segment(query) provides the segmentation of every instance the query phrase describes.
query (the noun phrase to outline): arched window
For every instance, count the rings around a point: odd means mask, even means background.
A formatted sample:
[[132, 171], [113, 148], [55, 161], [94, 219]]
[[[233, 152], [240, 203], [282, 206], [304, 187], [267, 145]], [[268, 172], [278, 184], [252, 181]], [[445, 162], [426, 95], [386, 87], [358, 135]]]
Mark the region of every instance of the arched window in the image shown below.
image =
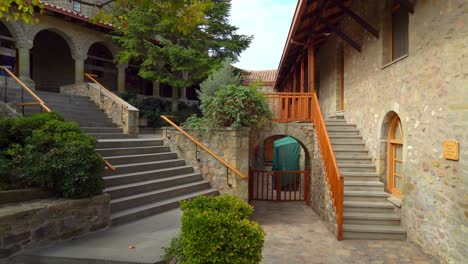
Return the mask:
[[403, 177], [403, 132], [400, 119], [396, 114], [391, 122], [389, 133], [388, 144], [388, 188], [389, 192], [398, 197], [402, 197]]

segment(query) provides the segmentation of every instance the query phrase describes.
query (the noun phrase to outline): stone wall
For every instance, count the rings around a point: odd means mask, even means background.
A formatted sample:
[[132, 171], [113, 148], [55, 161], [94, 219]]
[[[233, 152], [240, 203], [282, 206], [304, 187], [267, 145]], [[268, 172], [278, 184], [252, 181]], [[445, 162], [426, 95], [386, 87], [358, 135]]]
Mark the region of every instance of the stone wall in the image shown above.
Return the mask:
[[[226, 174], [226, 167], [200, 148], [199, 157], [200, 161], [197, 161], [195, 154], [196, 149], [196, 145], [181, 133], [171, 128], [167, 128], [170, 139], [167, 138], [165, 132], [162, 133], [166, 144], [170, 146], [171, 150], [175, 152], [182, 158], [186, 159], [196, 169], [201, 172], [205, 180], [208, 180], [213, 188], [218, 188], [221, 194], [232, 194], [245, 200], [248, 200], [248, 183], [247, 179], [243, 179], [231, 172], [228, 183], [232, 183], [232, 187], [228, 186]], [[189, 133], [221, 158], [226, 161], [242, 173], [243, 175], [248, 176], [249, 160], [249, 129], [233, 129], [228, 128], [216, 131], [212, 131], [206, 135], [202, 135], [188, 131]]]
[[14, 108], [13, 108], [9, 105], [3, 102], [0, 102], [0, 118], [3, 117], [17, 117], [22, 116], [17, 112], [16, 112]]
[[[461, 0], [431, 1], [417, 1], [414, 14], [409, 16], [409, 49], [408, 56], [388, 65], [388, 41], [385, 18], [388, 10], [384, 1], [362, 0], [353, 2], [352, 9], [370, 23], [380, 29], [381, 39], [376, 39], [348, 17], [341, 22], [342, 30], [363, 46], [361, 54], [344, 42], [345, 85], [345, 117], [349, 123], [356, 124], [382, 176], [382, 181], [386, 182], [387, 136], [390, 116], [397, 113], [402, 122], [404, 136], [403, 171], [404, 175], [403, 204], [401, 210], [402, 222], [408, 233], [408, 239], [417, 244], [428, 254], [433, 255], [443, 263], [461, 263], [463, 259], [468, 259], [467, 242], [468, 201], [467, 190], [468, 160], [467, 135], [468, 127], [468, 46], [468, 2]], [[328, 114], [334, 110], [333, 102], [337, 101], [336, 84], [321, 81], [328, 79], [332, 80], [336, 74], [336, 68], [332, 59], [327, 67], [327, 60], [320, 60], [320, 101], [323, 112]], [[443, 159], [443, 150], [442, 145], [444, 140], [457, 140], [460, 144], [460, 161], [451, 161]], [[330, 38], [318, 51], [318, 57], [335, 52], [340, 40], [335, 36]]]
[[109, 91], [101, 90], [95, 83], [82, 83], [71, 85], [63, 86], [60, 88], [60, 92], [66, 94], [86, 96], [90, 97], [112, 120], [117, 125], [122, 128], [125, 134], [138, 134], [139, 124], [139, 110], [128, 103], [123, 104], [117, 101], [111, 96]]
[[30, 247], [42, 245], [53, 241], [69, 239], [75, 237], [107, 227], [110, 223], [110, 196], [105, 194], [91, 198], [75, 200], [67, 199], [46, 199], [16, 204], [7, 205], [0, 207], [0, 259], [4, 258]]

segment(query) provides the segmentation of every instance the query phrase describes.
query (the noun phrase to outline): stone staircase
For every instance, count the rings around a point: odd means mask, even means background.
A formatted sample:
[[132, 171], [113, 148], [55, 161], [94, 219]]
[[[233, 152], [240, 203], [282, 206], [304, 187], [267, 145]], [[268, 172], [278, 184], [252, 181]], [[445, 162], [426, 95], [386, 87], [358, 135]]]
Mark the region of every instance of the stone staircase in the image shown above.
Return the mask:
[[343, 239], [370, 239], [403, 240], [406, 238], [406, 232], [400, 225], [400, 217], [395, 212], [395, 206], [387, 200], [389, 196], [384, 190], [384, 185], [380, 180], [380, 175], [376, 173], [376, 168], [355, 125], [348, 124], [343, 117], [333, 117], [325, 120], [328, 132], [341, 174], [344, 178], [344, 192], [343, 235]]
[[[50, 109], [59, 113], [67, 120], [77, 122], [83, 131], [97, 139], [96, 150], [117, 169], [113, 172], [107, 169], [104, 176], [105, 186], [105, 191], [111, 195], [111, 216], [112, 224], [120, 224], [139, 219], [178, 207], [180, 201], [193, 198], [200, 195], [218, 195], [218, 190], [211, 188], [209, 182], [205, 181], [200, 173], [194, 171], [193, 167], [186, 164], [185, 160], [179, 159], [176, 153], [170, 151], [169, 147], [163, 145], [163, 140], [159, 138], [140, 138], [136, 135], [123, 134], [122, 129], [117, 127], [107, 115], [92, 101], [88, 97], [36, 91], [36, 93]], [[9, 101], [19, 102], [21, 97], [21, 89], [8, 89]], [[40, 107], [25, 107], [25, 116], [40, 112]], [[30, 96], [25, 96], [24, 102], [34, 102]]]

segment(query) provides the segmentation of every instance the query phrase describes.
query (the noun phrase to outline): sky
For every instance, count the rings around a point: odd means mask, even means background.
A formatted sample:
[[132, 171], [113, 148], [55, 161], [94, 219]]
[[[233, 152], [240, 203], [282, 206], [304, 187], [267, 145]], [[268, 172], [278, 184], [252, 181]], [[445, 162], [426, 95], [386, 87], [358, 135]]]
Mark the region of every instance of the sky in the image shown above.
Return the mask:
[[297, 0], [232, 0], [232, 6], [230, 19], [230, 23], [238, 27], [238, 33], [255, 36], [249, 48], [243, 52], [235, 66], [243, 69], [252, 70], [261, 70], [276, 69], [279, 63], [297, 2]]

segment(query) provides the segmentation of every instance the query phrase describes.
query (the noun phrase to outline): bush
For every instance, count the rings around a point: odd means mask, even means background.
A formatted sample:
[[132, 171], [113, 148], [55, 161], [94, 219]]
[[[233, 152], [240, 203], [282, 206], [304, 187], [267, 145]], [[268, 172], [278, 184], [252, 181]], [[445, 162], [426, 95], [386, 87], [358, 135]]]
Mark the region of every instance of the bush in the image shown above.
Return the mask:
[[[64, 122], [62, 118], [56, 114], [42, 114], [29, 117], [6, 120], [0, 120], [0, 138], [10, 138], [5, 150], [0, 152], [0, 181], [6, 189], [12, 186], [35, 187], [42, 187], [53, 191], [60, 196], [72, 198], [82, 198], [100, 194], [103, 188], [102, 174], [104, 167], [102, 159], [95, 151], [95, 139], [83, 133], [76, 123]], [[17, 131], [21, 127], [25, 128], [22, 132], [22, 137], [13, 137], [13, 131]], [[28, 125], [26, 121], [35, 121]]]
[[181, 206], [183, 213], [182, 220], [181, 233], [179, 237], [173, 240], [170, 246], [166, 251], [166, 261], [172, 257], [176, 257], [180, 263], [259, 263], [262, 257], [261, 256], [264, 240], [264, 230], [257, 224], [249, 219], [253, 211], [251, 206], [233, 196], [207, 197], [201, 196], [190, 202], [183, 202]]
[[[203, 118], [207, 120], [204, 123], [211, 125], [210, 129], [216, 129], [222, 127], [231, 127], [235, 128], [242, 127], [248, 127], [259, 128], [265, 125], [271, 118], [271, 113], [269, 109], [266, 96], [255, 87], [237, 86], [233, 86], [231, 85], [217, 91], [214, 96], [206, 99], [202, 107]], [[190, 128], [197, 127], [197, 122], [203, 122], [194, 118], [190, 118], [184, 125]]]

